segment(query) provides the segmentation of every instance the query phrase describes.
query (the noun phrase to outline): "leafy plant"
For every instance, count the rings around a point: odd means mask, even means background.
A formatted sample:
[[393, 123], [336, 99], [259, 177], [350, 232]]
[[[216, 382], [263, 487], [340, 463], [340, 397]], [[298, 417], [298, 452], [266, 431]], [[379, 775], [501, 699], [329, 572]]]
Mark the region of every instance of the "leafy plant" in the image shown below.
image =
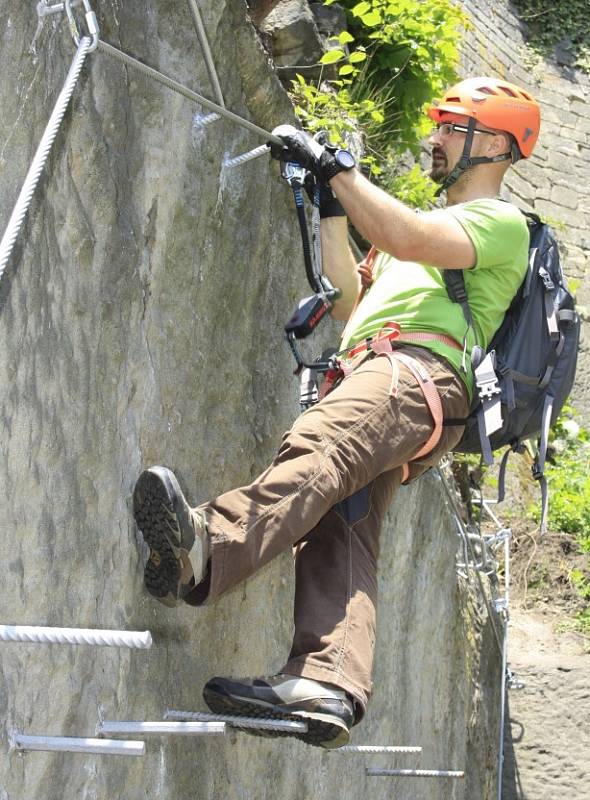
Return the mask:
[[514, 4], [523, 20], [528, 23], [530, 31], [529, 45], [538, 54], [550, 58], [554, 56], [555, 48], [559, 43], [563, 49], [570, 51], [573, 64], [583, 70], [590, 73], [590, 5], [587, 0], [514, 0]]
[[586, 635], [590, 635], [590, 607], [580, 612], [577, 616], [577, 627], [579, 631]]
[[570, 579], [580, 596], [586, 600], [590, 600], [590, 581], [586, 575], [579, 569], [573, 569], [570, 574]]
[[[458, 6], [446, 0], [367, 0], [338, 0], [347, 12], [349, 33], [355, 45], [347, 58], [343, 48], [339, 53], [344, 63], [339, 73], [354, 75], [356, 79], [352, 93], [353, 98], [378, 96], [384, 119], [382, 124], [368, 133], [369, 145], [381, 153], [389, 148], [391, 139], [417, 154], [420, 141], [430, 130], [431, 122], [423, 112], [425, 105], [441, 94], [448, 85], [456, 80], [459, 54], [460, 29], [469, 27], [468, 18]], [[328, 5], [336, 0], [324, 0]]]
[[[353, 130], [362, 129], [367, 152], [362, 163], [384, 188], [399, 195], [410, 204], [424, 208], [432, 202], [433, 194], [425, 178], [416, 167], [405, 177], [399, 177], [398, 160], [402, 153], [410, 151], [417, 156], [422, 141], [430, 130], [431, 122], [424, 113], [424, 106], [442, 93], [446, 86], [457, 79], [459, 29], [468, 25], [468, 17], [449, 0], [338, 0], [347, 13], [348, 29], [331, 42], [335, 46], [320, 59], [323, 65], [338, 64], [338, 77], [328, 82], [309, 83], [300, 75], [293, 81], [291, 93], [296, 109], [306, 128], [312, 132], [325, 128], [335, 143], [343, 144]], [[324, 0], [327, 6], [336, 0]]]
[[[550, 442], [555, 455], [545, 468], [550, 489], [549, 524], [551, 528], [575, 535], [583, 550], [590, 553], [590, 448], [589, 433], [574, 420], [575, 412], [571, 407], [566, 406], [553, 429]], [[532, 514], [538, 518], [538, 511]]]

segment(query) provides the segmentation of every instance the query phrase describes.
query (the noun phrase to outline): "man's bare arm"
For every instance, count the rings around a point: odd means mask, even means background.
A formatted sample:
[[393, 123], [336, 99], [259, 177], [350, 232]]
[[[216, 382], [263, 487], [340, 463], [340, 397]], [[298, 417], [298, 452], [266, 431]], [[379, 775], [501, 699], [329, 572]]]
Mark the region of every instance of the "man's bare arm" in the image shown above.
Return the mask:
[[353, 225], [364, 237], [378, 248], [400, 260], [424, 263], [443, 269], [469, 269], [476, 264], [476, 253], [473, 243], [458, 221], [448, 211], [439, 210], [418, 214], [371, 183], [357, 170], [339, 173], [330, 182]]
[[321, 222], [321, 232], [323, 271], [335, 287], [339, 288], [343, 294], [335, 303], [331, 315], [335, 319], [347, 321], [360, 290], [360, 277], [357, 271], [357, 265], [348, 243], [348, 230], [346, 217], [342, 216], [324, 218]]

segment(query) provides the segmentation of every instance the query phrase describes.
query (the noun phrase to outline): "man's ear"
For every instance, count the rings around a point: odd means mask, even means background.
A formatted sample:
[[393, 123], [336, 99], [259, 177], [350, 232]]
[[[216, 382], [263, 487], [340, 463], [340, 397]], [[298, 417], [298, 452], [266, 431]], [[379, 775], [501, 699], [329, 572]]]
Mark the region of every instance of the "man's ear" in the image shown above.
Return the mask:
[[511, 148], [511, 143], [508, 135], [502, 132], [495, 135], [491, 141], [490, 148], [493, 152], [493, 155], [497, 155], [503, 153], [510, 152]]

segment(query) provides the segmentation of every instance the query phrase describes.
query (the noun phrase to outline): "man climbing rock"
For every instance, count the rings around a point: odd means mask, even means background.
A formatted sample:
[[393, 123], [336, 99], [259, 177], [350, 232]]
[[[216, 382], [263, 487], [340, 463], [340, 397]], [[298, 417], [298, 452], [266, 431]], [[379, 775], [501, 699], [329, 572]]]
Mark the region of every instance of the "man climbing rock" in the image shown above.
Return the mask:
[[[380, 525], [399, 485], [422, 474], [458, 442], [474, 389], [470, 353], [476, 343], [486, 348], [525, 275], [529, 238], [525, 219], [518, 209], [498, 198], [504, 174], [511, 163], [530, 156], [539, 133], [540, 109], [528, 92], [497, 78], [473, 78], [455, 85], [428, 113], [433, 120], [431, 177], [447, 194], [446, 208], [418, 214], [369, 182], [355, 167], [351, 154], [324, 146], [288, 125], [275, 129], [285, 148], [274, 148], [274, 157], [300, 162], [323, 185], [321, 230], [325, 273], [342, 291], [332, 315], [347, 322], [342, 342], [341, 371], [320, 402], [303, 413], [284, 436], [278, 454], [267, 470], [249, 485], [228, 492], [196, 508], [190, 508], [171, 470], [155, 466], [141, 473], [134, 491], [134, 516], [151, 551], [144, 571], [147, 590], [164, 604], [209, 604], [290, 546], [294, 548], [296, 577], [294, 641], [288, 659], [277, 675], [258, 679], [213, 678], [204, 687], [204, 699], [213, 712], [251, 716], [305, 719], [309, 730], [294, 735], [312, 744], [334, 749], [348, 742], [350, 727], [361, 720], [370, 697], [377, 594], [377, 567]], [[347, 243], [347, 218], [379, 252], [374, 264], [357, 268]], [[468, 325], [461, 305], [450, 300], [443, 277], [444, 270], [463, 270], [472, 320]]]

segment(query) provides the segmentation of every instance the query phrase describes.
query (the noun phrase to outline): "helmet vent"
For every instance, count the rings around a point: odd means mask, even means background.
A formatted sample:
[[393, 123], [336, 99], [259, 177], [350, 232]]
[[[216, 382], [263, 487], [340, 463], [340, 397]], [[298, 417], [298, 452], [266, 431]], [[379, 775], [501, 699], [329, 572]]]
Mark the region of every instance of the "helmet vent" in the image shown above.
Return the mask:
[[487, 86], [483, 86], [479, 88], [476, 90], [480, 93], [486, 94], [488, 95], [492, 95], [496, 94], [493, 90], [493, 89]]
[[533, 101], [533, 99], [529, 94], [522, 90], [521, 89], [521, 93], [524, 98], [529, 101]]
[[517, 97], [516, 93], [506, 86], [500, 86], [499, 88], [506, 94], [511, 97]]
[[461, 101], [460, 97], [454, 96], [456, 97], [449, 97], [445, 98], [445, 101], [448, 102], [457, 102], [457, 103], [461, 102]]

